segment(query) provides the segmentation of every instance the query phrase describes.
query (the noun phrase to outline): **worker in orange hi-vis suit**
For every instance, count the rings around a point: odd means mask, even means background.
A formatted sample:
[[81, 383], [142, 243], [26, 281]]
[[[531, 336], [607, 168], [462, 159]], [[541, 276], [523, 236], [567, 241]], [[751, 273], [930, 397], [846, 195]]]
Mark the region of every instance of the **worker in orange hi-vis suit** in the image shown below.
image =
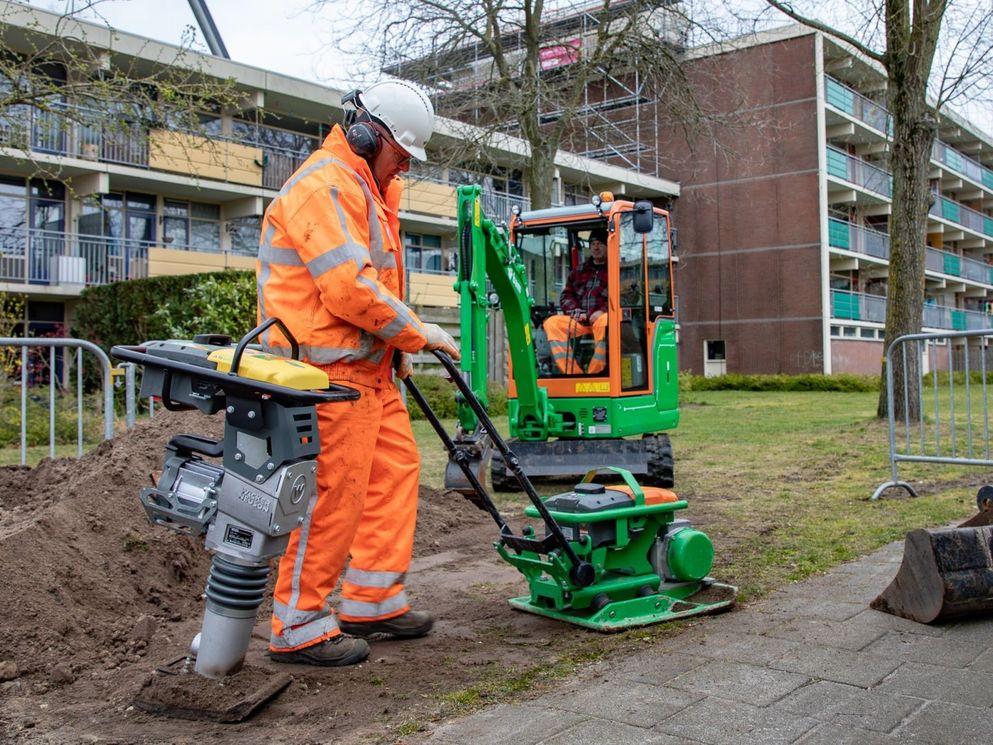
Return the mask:
[[[439, 348], [457, 359], [460, 354], [452, 337], [436, 325], [423, 323], [403, 302], [403, 272], [398, 210], [402, 186], [395, 176], [408, 170], [410, 158], [426, 159], [425, 145], [433, 130], [434, 110], [426, 94], [407, 82], [385, 82], [345, 95], [346, 127], [336, 125], [318, 150], [295, 172], [266, 211], [257, 266], [259, 321], [278, 316], [298, 340], [301, 358], [325, 370], [331, 379], [359, 390], [359, 400], [317, 406], [321, 451], [318, 459], [317, 492], [280, 562], [274, 597], [270, 654], [275, 661], [344, 666], [368, 657], [367, 637], [378, 633], [407, 639], [428, 634], [434, 621], [428, 613], [410, 609], [403, 582], [412, 554], [419, 475], [419, 458], [408, 415], [393, 378], [393, 361], [399, 356], [398, 376], [405, 377], [411, 373], [410, 352]], [[290, 356], [288, 340], [275, 328], [262, 339], [266, 351]], [[328, 600], [344, 569], [341, 596], [336, 616]]]
[[607, 361], [606, 337], [608, 322], [608, 292], [606, 254], [607, 250], [607, 235], [605, 230], [593, 230], [589, 238], [590, 256], [583, 264], [570, 273], [560, 298], [560, 306], [563, 314], [549, 316], [542, 325], [548, 339], [553, 361], [560, 373], [571, 375], [578, 375], [584, 372], [570, 346], [572, 338], [592, 335], [594, 340], [594, 353], [587, 366], [586, 373], [597, 374], [604, 371]]

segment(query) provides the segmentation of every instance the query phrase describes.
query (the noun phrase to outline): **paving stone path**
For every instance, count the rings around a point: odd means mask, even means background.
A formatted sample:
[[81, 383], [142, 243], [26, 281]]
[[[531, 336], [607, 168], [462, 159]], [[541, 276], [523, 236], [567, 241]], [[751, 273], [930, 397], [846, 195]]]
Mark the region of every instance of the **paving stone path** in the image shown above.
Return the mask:
[[438, 726], [426, 741], [438, 745], [508, 743], [516, 745], [647, 744], [707, 743], [877, 745], [898, 743], [957, 744], [993, 743], [993, 619], [930, 627], [870, 610], [867, 604], [887, 585], [899, 566], [903, 543], [895, 543], [861, 560], [838, 567], [830, 573], [790, 587], [745, 609], [713, 618], [629, 658], [602, 663], [556, 691], [524, 703], [498, 706]]

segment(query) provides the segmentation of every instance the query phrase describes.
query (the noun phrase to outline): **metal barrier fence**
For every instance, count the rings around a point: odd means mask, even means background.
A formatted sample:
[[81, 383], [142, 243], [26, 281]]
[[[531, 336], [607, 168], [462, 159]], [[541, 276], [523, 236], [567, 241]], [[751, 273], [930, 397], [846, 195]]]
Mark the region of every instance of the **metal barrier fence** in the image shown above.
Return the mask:
[[[871, 497], [875, 501], [887, 488], [903, 488], [912, 496], [918, 495], [909, 483], [900, 479], [898, 465], [904, 462], [931, 463], [993, 467], [990, 438], [990, 399], [988, 373], [993, 371], [992, 346], [993, 330], [914, 334], [898, 337], [888, 347], [886, 355], [890, 480], [879, 485]], [[920, 384], [914, 389], [911, 375], [905, 376], [900, 390], [894, 390], [893, 361], [900, 358], [904, 370], [918, 371]], [[898, 396], [903, 405], [904, 417], [898, 422], [893, 409]], [[915, 403], [920, 417], [910, 417]]]
[[95, 357], [100, 366], [102, 386], [103, 414], [103, 439], [112, 439], [114, 432], [114, 404], [111, 362], [106, 353], [96, 345], [89, 341], [71, 338], [0, 338], [0, 347], [16, 347], [21, 349], [20, 366], [20, 464], [25, 465], [27, 458], [27, 410], [29, 375], [29, 348], [49, 348], [48, 386], [49, 390], [49, 456], [56, 457], [56, 407], [58, 379], [57, 349], [75, 349], [77, 436], [77, 455], [82, 457], [84, 440], [83, 423], [83, 351], [89, 352]]

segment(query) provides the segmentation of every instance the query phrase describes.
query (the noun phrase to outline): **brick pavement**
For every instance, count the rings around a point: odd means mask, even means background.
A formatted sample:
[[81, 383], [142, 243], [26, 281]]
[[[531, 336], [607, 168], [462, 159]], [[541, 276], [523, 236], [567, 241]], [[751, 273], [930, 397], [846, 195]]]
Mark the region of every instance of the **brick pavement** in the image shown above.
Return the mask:
[[925, 743], [932, 745], [993, 742], [993, 619], [930, 627], [869, 610], [868, 603], [893, 577], [901, 559], [902, 543], [895, 543], [869, 556], [802, 583], [796, 584], [742, 610], [712, 618], [635, 656], [597, 665], [557, 690], [523, 703], [492, 707], [465, 718], [442, 722], [426, 739], [434, 745], [509, 743], [517, 745], [575, 745], [585, 743], [672, 745], [676, 743], [749, 744], [799, 743], [803, 745]]

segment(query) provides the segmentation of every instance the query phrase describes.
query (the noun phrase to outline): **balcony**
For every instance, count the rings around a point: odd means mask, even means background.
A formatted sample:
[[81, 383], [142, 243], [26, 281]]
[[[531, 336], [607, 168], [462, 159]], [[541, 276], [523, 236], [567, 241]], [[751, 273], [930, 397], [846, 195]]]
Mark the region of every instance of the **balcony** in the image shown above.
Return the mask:
[[468, 183], [478, 183], [482, 185], [482, 210], [485, 215], [497, 222], [509, 221], [512, 209], [515, 205], [519, 206], [522, 212], [530, 210], [530, 199], [525, 196], [513, 194], [491, 188], [486, 185], [487, 178], [486, 174], [478, 174], [462, 171], [449, 172], [447, 175], [439, 169], [428, 166], [412, 167], [406, 180], [409, 185], [408, 191], [415, 192], [418, 188], [418, 184], [434, 184], [450, 188], [451, 200], [449, 208], [453, 218], [455, 214], [455, 187]]
[[892, 178], [889, 172], [874, 166], [858, 158], [848, 154], [834, 147], [828, 146], [827, 151], [827, 169], [828, 175], [855, 185], [889, 199], [892, 197]]
[[[890, 173], [831, 146], [827, 146], [827, 172], [830, 177], [853, 184], [886, 199], [892, 199], [892, 177]], [[929, 211], [932, 216], [950, 221], [982, 235], [993, 238], [993, 216], [987, 215], [946, 197], [936, 194], [934, 203]]]
[[122, 280], [148, 277], [148, 251], [155, 245], [141, 241], [66, 233], [58, 231], [0, 228], [0, 282], [45, 286], [81, 286], [100, 285]]
[[[832, 290], [832, 300], [831, 317], [836, 320], [858, 321], [885, 324], [887, 301], [885, 297], [841, 290]], [[993, 317], [985, 313], [926, 303], [923, 310], [923, 327], [944, 330], [980, 330], [993, 328]]]
[[[106, 113], [71, 104], [53, 103], [48, 111], [26, 106], [14, 107], [0, 118], [0, 147], [27, 149], [42, 153], [155, 170], [189, 173], [212, 179], [278, 190], [310, 153], [278, 147], [259, 141], [267, 134], [261, 126], [258, 138], [211, 134], [207, 137], [157, 128], [142, 122], [109, 122]], [[313, 138], [312, 150], [319, 146], [318, 138]]]
[[[885, 233], [863, 227], [835, 218], [829, 218], [829, 246], [888, 261], [889, 257], [889, 236]], [[986, 285], [993, 285], [993, 266], [974, 259], [926, 246], [926, 258], [925, 269], [929, 272], [957, 277]]]
[[987, 236], [993, 237], [993, 218], [959, 203], [944, 196], [935, 195], [935, 200], [929, 211], [931, 215], [945, 219]]
[[827, 103], [842, 112], [885, 134], [892, 135], [892, 124], [890, 115], [885, 107], [875, 102], [831, 77], [825, 76], [826, 80], [825, 93]]
[[[826, 76], [825, 96], [827, 104], [840, 111], [887, 135], [892, 138], [892, 122], [889, 112], [882, 106], [833, 78]], [[932, 160], [993, 191], [993, 171], [940, 140], [936, 140], [932, 149]]]

